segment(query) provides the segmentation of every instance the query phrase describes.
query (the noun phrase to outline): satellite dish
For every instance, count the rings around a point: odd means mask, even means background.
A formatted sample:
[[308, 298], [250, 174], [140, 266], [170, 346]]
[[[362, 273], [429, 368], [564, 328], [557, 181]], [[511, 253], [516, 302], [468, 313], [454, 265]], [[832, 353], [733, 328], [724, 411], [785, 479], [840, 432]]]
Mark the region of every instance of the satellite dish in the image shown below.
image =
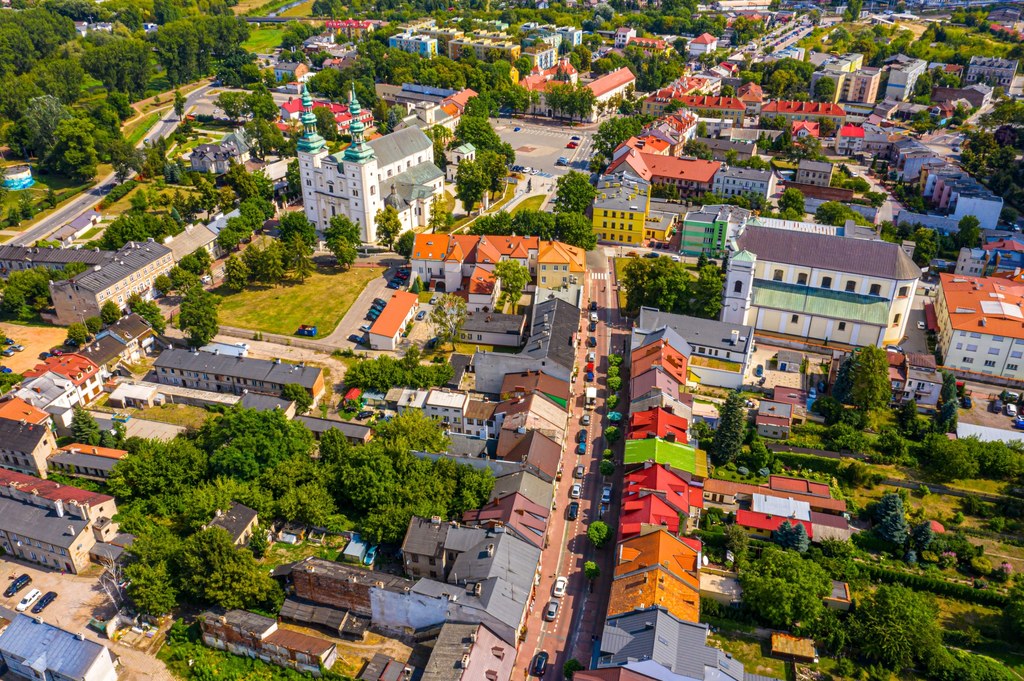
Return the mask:
[[706, 567], [709, 565], [709, 561], [707, 556], [703, 554], [702, 559], [702, 565]]

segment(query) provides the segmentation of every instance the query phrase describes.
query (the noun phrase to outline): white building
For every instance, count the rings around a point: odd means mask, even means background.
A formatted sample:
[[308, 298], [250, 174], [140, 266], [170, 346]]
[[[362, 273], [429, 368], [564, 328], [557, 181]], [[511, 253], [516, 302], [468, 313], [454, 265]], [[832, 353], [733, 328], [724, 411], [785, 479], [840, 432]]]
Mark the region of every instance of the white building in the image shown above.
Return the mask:
[[34, 681], [117, 681], [117, 673], [113, 656], [108, 648], [79, 634], [70, 632], [24, 614], [19, 614], [0, 634], [0, 661], [5, 662], [11, 674]]
[[715, 173], [712, 190], [714, 194], [725, 197], [754, 194], [767, 198], [771, 197], [776, 191], [776, 177], [774, 172], [770, 170], [757, 170], [748, 168], [727, 166]]
[[903, 55], [895, 55], [889, 70], [889, 77], [885, 92], [885, 98], [900, 101], [907, 101], [912, 94], [917, 80], [927, 69], [927, 62], [919, 59], [910, 58]]
[[700, 36], [692, 40], [688, 45], [688, 53], [691, 58], [697, 58], [704, 54], [715, 52], [718, 48], [718, 39], [709, 33], [705, 33]]
[[722, 314], [722, 321], [751, 325], [758, 331], [820, 342], [829, 341], [856, 346], [898, 344], [904, 337], [920, 271], [901, 246], [875, 239], [864, 239], [748, 225], [731, 246]]
[[316, 131], [316, 118], [312, 111], [313, 103], [307, 88], [303, 88], [303, 121], [304, 133], [298, 142], [298, 155], [303, 197], [306, 217], [322, 232], [334, 215], [344, 215], [361, 227], [363, 243], [377, 242], [375, 219], [378, 212], [390, 205], [397, 210], [403, 231], [424, 227], [429, 223], [432, 198], [443, 194], [444, 174], [433, 164], [433, 147], [429, 138], [418, 128], [406, 128], [368, 142], [364, 138], [365, 127], [359, 119], [360, 106], [353, 89], [348, 108], [353, 117], [350, 129], [352, 143], [344, 152], [330, 155], [324, 140]]
[[938, 346], [942, 356], [944, 366], [1017, 380], [1024, 379], [1024, 312], [1020, 309], [1024, 302], [1024, 286], [1003, 278], [981, 277], [966, 277], [941, 273], [934, 307], [938, 329]]
[[617, 49], [624, 49], [631, 38], [636, 37], [637, 33], [635, 29], [627, 26], [621, 26], [616, 29], [614, 39], [614, 47]]

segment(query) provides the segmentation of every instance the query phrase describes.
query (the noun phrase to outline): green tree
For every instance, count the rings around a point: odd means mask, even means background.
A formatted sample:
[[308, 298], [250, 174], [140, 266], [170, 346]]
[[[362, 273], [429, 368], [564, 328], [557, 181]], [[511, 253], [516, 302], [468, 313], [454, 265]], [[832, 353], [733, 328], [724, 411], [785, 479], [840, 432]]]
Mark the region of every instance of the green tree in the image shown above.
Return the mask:
[[101, 318], [104, 324], [111, 325], [120, 319], [122, 315], [121, 309], [113, 301], [109, 300], [104, 303], [101, 309]]
[[456, 197], [462, 202], [464, 210], [467, 214], [471, 213], [474, 207], [483, 197], [489, 186], [490, 182], [481, 165], [475, 161], [464, 160], [460, 163], [456, 172]]
[[909, 528], [902, 499], [897, 493], [887, 492], [878, 503], [875, 509], [876, 524], [874, 531], [879, 537], [902, 549], [909, 535]]
[[589, 525], [587, 532], [587, 536], [591, 543], [597, 548], [601, 548], [612, 538], [612, 534], [608, 525], [602, 521], [596, 520]]
[[48, 168], [78, 181], [91, 180], [95, 175], [99, 159], [95, 144], [95, 126], [91, 121], [83, 119], [65, 119], [58, 123], [54, 133], [54, 143], [44, 163]]
[[224, 283], [227, 287], [237, 291], [243, 290], [249, 281], [250, 273], [248, 268], [243, 260], [236, 255], [232, 254], [226, 260], [224, 266]]
[[253, 552], [254, 557], [258, 559], [264, 556], [269, 547], [269, 542], [267, 538], [267, 530], [257, 525], [254, 529], [251, 537], [248, 542], [248, 549]]
[[454, 344], [458, 339], [467, 314], [466, 300], [454, 294], [443, 294], [429, 314], [428, 319], [438, 340], [439, 345], [450, 343]]
[[850, 620], [851, 640], [856, 641], [858, 649], [868, 660], [883, 664], [886, 668], [899, 671], [914, 665], [918, 661], [926, 659], [942, 645], [937, 606], [930, 595], [916, 592], [902, 586], [886, 585], [882, 584], [873, 592], [865, 592]]
[[712, 459], [715, 465], [723, 465], [734, 461], [741, 450], [745, 437], [747, 418], [745, 400], [738, 391], [731, 391], [720, 411], [719, 426], [715, 432], [711, 454]]
[[810, 624], [819, 616], [823, 609], [822, 599], [831, 592], [831, 579], [819, 563], [802, 559], [798, 553], [783, 550], [769, 545], [762, 552], [760, 558], [747, 564], [739, 577], [743, 592], [743, 604], [761, 621], [772, 627], [791, 629], [796, 623]]
[[584, 574], [588, 580], [593, 581], [600, 577], [600, 569], [596, 562], [592, 561], [586, 561], [584, 564]]
[[95, 336], [103, 327], [103, 320], [98, 316], [94, 316], [85, 319], [85, 325], [90, 337]]
[[67, 333], [66, 344], [74, 346], [80, 346], [85, 344], [89, 337], [89, 331], [85, 324], [76, 322], [68, 326]]
[[917, 458], [928, 472], [936, 479], [946, 481], [957, 479], [970, 479], [976, 477], [979, 472], [979, 466], [977, 458], [972, 452], [965, 440], [951, 440], [943, 433], [929, 433], [918, 448]]
[[218, 527], [210, 527], [191, 536], [184, 542], [179, 560], [178, 573], [188, 577], [182, 580], [182, 591], [199, 602], [215, 604], [228, 609], [236, 608], [245, 609], [273, 604], [278, 598], [280, 590], [264, 569], [256, 563], [251, 552], [237, 548], [226, 531]]
[[358, 256], [357, 246], [362, 244], [360, 227], [344, 216], [336, 216], [331, 219], [328, 227], [324, 233], [326, 245], [335, 257], [340, 267], [349, 268], [356, 260]]
[[848, 22], [854, 22], [859, 20], [862, 9], [863, 1], [861, 0], [848, 0], [844, 14], [844, 19]]
[[453, 223], [453, 218], [452, 214], [447, 207], [447, 202], [444, 196], [440, 195], [436, 195], [431, 202], [428, 226], [431, 232], [440, 232], [450, 227]]
[[566, 680], [571, 681], [574, 677], [575, 672], [579, 671], [583, 671], [587, 668], [575, 658], [571, 658], [564, 663], [563, 668], [563, 675]]
[[779, 210], [802, 218], [805, 212], [805, 201], [802, 193], [798, 188], [790, 187], [784, 191], [778, 202]]
[[697, 282], [691, 287], [692, 297], [690, 308], [692, 315], [708, 319], [717, 320], [722, 306], [722, 293], [724, 285], [724, 274], [718, 266], [709, 265], [700, 270]]
[[138, 294], [135, 294], [128, 299], [128, 305], [129, 309], [147, 321], [157, 334], [163, 334], [166, 328], [166, 321], [160, 308], [155, 302], [141, 298]]
[[127, 594], [139, 611], [155, 617], [160, 617], [170, 612], [176, 605], [178, 593], [165, 561], [151, 563], [140, 561], [133, 561], [124, 568], [124, 577], [129, 583], [126, 589]]
[[186, 294], [181, 304], [179, 319], [179, 326], [186, 335], [191, 346], [196, 347], [208, 344], [219, 331], [218, 316], [219, 297], [206, 291], [200, 287], [193, 287]]
[[773, 537], [777, 544], [783, 548], [797, 551], [799, 553], [805, 553], [811, 544], [806, 529], [802, 523], [796, 521], [792, 524], [787, 520], [781, 523], [777, 530], [773, 533]]
[[285, 245], [285, 252], [288, 262], [288, 266], [296, 278], [303, 282], [316, 271], [315, 265], [312, 260], [311, 255], [311, 250], [302, 239], [299, 235], [295, 234]]
[[1018, 637], [1024, 637], [1024, 581], [1018, 579], [1010, 590], [1007, 603], [1003, 610], [1004, 619], [1010, 630]]
[[835, 101], [836, 87], [836, 83], [832, 78], [826, 77], [822, 77], [814, 84], [814, 100], [818, 102], [831, 102]]
[[529, 269], [516, 260], [509, 259], [500, 261], [495, 265], [494, 274], [501, 284], [501, 293], [497, 305], [498, 311], [504, 311], [510, 303], [517, 303], [520, 299], [525, 288], [531, 281]]
[[315, 227], [306, 217], [303, 211], [290, 211], [283, 214], [280, 219], [280, 241], [284, 244], [291, 242], [293, 238], [297, 237], [311, 250], [316, 244], [316, 231]]
[[175, 114], [179, 120], [183, 120], [186, 103], [186, 99], [177, 88], [174, 91], [174, 101], [173, 106]]
[[389, 205], [383, 209], [378, 211], [375, 217], [375, 223], [377, 240], [386, 246], [390, 249], [401, 231], [402, 225], [397, 211], [394, 207]]
[[71, 427], [72, 435], [76, 443], [95, 446], [99, 445], [101, 437], [100, 429], [97, 423], [90, 413], [80, 406], [76, 406], [73, 411]]
[[863, 410], [887, 407], [891, 399], [891, 386], [888, 375], [888, 361], [886, 351], [875, 346], [866, 346], [856, 354], [851, 372], [851, 382], [850, 397], [851, 403]]
[[972, 215], [967, 215], [960, 220], [958, 224], [958, 230], [953, 235], [954, 244], [959, 248], [973, 248], [977, 247], [981, 240], [981, 233], [980, 222], [978, 218]]
[[406, 230], [397, 239], [394, 249], [396, 253], [407, 259], [411, 257], [415, 241], [415, 233], [410, 230]]
[[313, 401], [312, 397], [307, 389], [299, 384], [291, 383], [283, 386], [281, 394], [282, 399], [295, 402], [296, 406], [296, 412], [300, 414], [305, 413], [310, 407]]
[[554, 201], [554, 207], [556, 212], [566, 212], [585, 213], [592, 205], [598, 192], [590, 182], [588, 176], [578, 171], [569, 171], [568, 173], [558, 178], [556, 185], [556, 197]]
[[739, 563], [745, 559], [749, 548], [750, 541], [750, 537], [746, 530], [739, 526], [731, 523], [724, 528], [725, 544], [726, 550], [731, 551], [734, 557], [735, 562]]
[[935, 231], [924, 227], [920, 227], [913, 232], [911, 238], [915, 243], [915, 247], [913, 259], [915, 263], [921, 266], [926, 266], [938, 253], [939, 246]]

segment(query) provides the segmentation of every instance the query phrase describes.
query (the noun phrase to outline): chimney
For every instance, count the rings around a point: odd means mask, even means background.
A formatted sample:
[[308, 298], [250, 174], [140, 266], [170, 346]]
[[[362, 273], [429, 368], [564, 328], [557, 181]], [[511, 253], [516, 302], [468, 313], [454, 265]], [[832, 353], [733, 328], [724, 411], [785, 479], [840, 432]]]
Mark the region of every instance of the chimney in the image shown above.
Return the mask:
[[63, 503], [61, 499], [56, 499], [54, 502], [54, 508], [56, 513], [58, 517], [64, 517], [64, 510]]
[[666, 433], [665, 438], [664, 438], [666, 442], [676, 442], [676, 436], [675, 432], [671, 431], [670, 431]]
[[75, 535], [74, 526], [69, 524], [67, 527], [68, 533], [69, 535], [73, 536]]
[[495, 548], [495, 544], [488, 544], [487, 549], [487, 556], [489, 557], [493, 557]]
[[737, 345], [739, 337], [739, 331], [735, 329], [731, 331], [730, 338], [730, 342], [733, 346]]

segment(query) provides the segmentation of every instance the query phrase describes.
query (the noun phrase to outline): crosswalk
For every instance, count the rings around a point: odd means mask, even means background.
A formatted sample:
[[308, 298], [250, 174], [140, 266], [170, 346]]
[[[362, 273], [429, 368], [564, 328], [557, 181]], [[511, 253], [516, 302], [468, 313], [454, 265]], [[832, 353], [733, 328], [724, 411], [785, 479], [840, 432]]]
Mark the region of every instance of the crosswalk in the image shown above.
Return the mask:
[[593, 271], [589, 273], [592, 280], [605, 280], [609, 279], [609, 273], [606, 271], [597, 272], [599, 271]]

